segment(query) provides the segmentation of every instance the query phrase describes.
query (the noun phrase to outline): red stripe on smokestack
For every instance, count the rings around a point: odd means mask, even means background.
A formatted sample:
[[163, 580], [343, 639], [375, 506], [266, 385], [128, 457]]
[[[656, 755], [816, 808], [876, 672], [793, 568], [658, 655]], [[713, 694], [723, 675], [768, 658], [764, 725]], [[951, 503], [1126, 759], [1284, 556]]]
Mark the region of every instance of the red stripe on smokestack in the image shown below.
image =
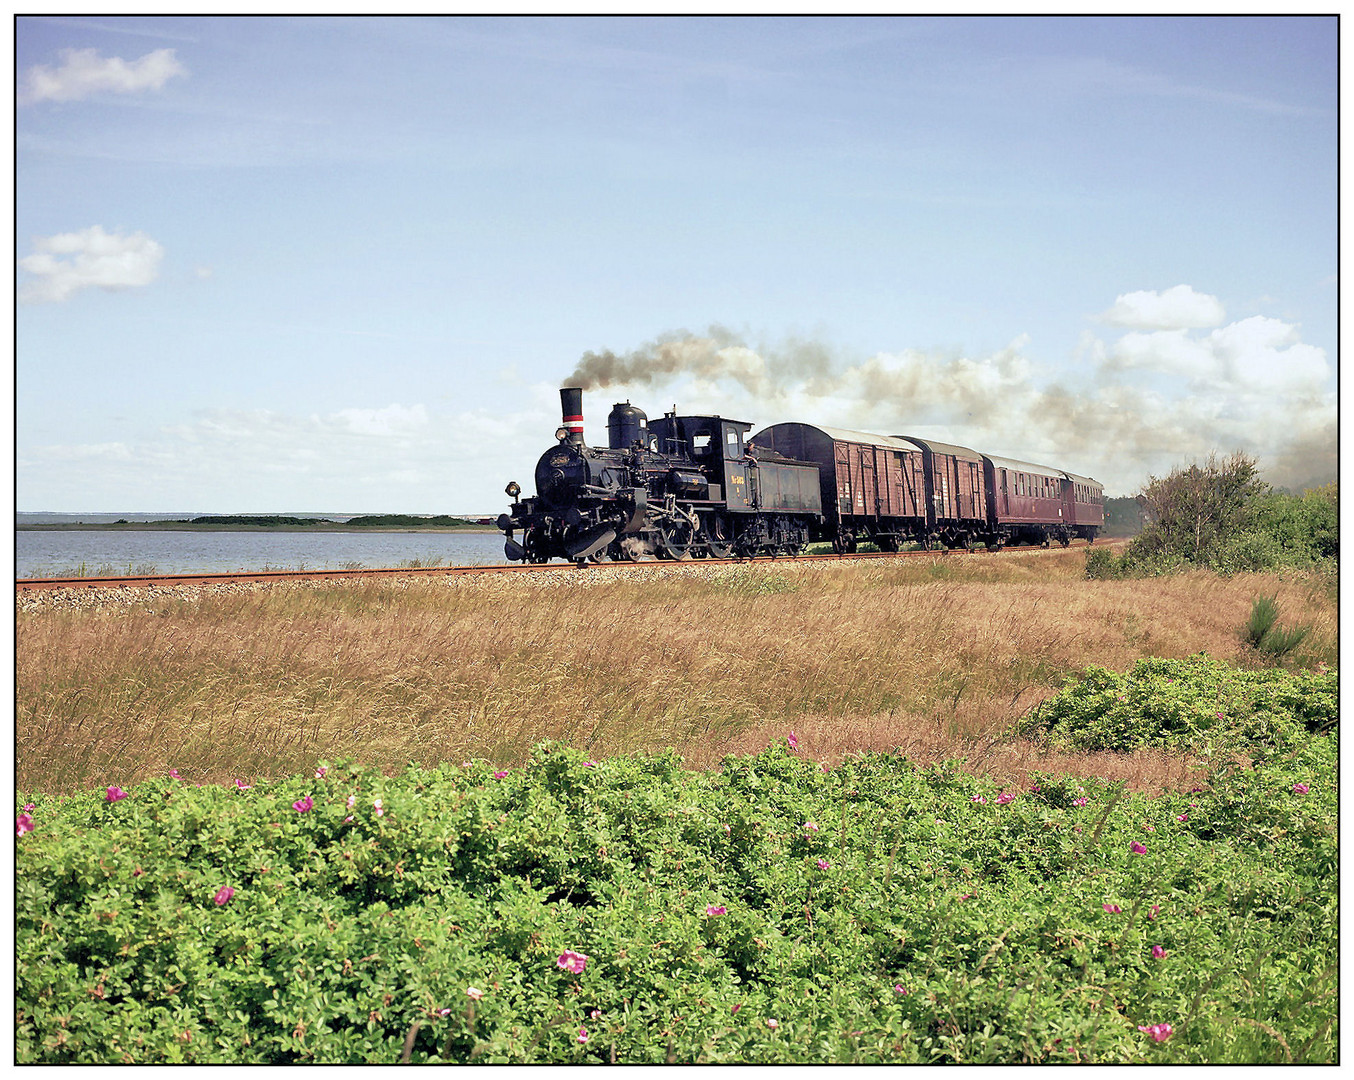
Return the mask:
[[570, 442], [583, 444], [583, 428], [582, 389], [575, 387], [567, 387], [560, 390], [563, 425], [569, 433], [568, 437]]

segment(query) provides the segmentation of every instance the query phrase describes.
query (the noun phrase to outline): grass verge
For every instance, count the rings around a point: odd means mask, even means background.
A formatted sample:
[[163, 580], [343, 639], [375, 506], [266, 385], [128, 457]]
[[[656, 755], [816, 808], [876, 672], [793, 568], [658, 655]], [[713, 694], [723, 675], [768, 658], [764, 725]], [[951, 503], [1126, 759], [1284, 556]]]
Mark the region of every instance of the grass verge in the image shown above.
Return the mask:
[[570, 572], [526, 578], [460, 578], [139, 593], [133, 603], [20, 609], [17, 618], [17, 776], [24, 788], [54, 792], [140, 781], [174, 768], [196, 781], [225, 782], [306, 772], [322, 759], [354, 758], [386, 769], [476, 758], [521, 766], [539, 741], [554, 740], [599, 756], [673, 748], [696, 768], [713, 767], [725, 754], [754, 752], [793, 729], [815, 757], [835, 762], [856, 751], [903, 749], [919, 761], [965, 758], [974, 769], [1016, 782], [1032, 770], [1085, 768], [1144, 789], [1186, 782], [1189, 768], [1148, 746], [1126, 758], [1081, 759], [1007, 734], [1017, 719], [1089, 664], [1123, 671], [1142, 657], [1233, 656], [1255, 595], [1273, 596], [1312, 630], [1292, 659], [1295, 664], [1335, 663], [1335, 600], [1302, 576], [1185, 574], [1163, 579], [1089, 582], [1082, 577], [1083, 555], [1073, 551], [833, 564], [780, 563], [717, 568], [697, 564], [651, 573]]

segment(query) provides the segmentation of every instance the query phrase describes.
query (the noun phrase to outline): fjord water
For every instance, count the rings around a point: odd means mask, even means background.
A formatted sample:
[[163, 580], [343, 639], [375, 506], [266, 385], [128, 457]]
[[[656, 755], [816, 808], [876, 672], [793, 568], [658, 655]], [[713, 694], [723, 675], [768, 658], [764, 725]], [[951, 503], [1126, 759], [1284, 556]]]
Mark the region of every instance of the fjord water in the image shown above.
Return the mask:
[[34, 578], [139, 573], [226, 573], [238, 571], [390, 568], [411, 565], [480, 565], [505, 563], [502, 534], [494, 532], [375, 532], [367, 529], [344, 532], [200, 531], [196, 530], [132, 531], [63, 529], [50, 531], [18, 531], [15, 535], [15, 578]]

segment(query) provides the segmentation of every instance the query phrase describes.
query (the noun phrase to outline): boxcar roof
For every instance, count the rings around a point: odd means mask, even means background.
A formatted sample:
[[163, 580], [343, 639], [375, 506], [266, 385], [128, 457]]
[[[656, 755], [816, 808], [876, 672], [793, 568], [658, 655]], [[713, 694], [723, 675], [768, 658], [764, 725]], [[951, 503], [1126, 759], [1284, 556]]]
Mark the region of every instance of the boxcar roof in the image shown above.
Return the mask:
[[795, 426], [814, 428], [835, 441], [865, 444], [893, 450], [917, 452], [919, 447], [904, 439], [832, 427], [801, 423], [781, 425], [772, 425], [772, 427], [785, 426]]
[[1013, 459], [1002, 458], [990, 455], [985, 455], [993, 464], [997, 468], [1005, 468], [1010, 470], [1062, 479], [1065, 475], [1062, 471], [1045, 466]]
[[925, 447], [936, 453], [954, 456], [962, 459], [975, 461], [980, 460], [982, 455], [977, 451], [970, 448], [941, 442], [929, 439], [922, 439], [915, 436], [896, 436], [897, 438], [906, 439]]

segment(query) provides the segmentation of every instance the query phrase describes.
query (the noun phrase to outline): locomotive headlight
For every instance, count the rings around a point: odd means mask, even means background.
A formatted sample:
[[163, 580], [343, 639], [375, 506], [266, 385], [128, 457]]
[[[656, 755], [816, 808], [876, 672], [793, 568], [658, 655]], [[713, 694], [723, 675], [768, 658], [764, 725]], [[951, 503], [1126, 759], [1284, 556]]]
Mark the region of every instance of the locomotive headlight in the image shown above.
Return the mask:
[[520, 486], [514, 481], [508, 483], [505, 489], [505, 493], [511, 498], [516, 500], [521, 491]]
[[562, 426], [556, 430], [555, 435], [558, 441], [562, 442], [566, 440], [569, 434], [568, 429]]

